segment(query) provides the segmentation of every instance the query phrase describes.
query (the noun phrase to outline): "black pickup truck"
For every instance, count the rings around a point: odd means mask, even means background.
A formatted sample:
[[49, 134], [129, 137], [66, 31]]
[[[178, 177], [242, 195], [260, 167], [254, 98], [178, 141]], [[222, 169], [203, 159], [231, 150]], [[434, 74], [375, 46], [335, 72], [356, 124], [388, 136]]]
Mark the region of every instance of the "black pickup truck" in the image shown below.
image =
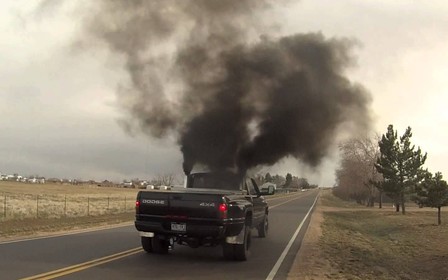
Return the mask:
[[162, 187], [157, 190], [145, 190], [138, 193], [136, 203], [136, 214], [135, 227], [140, 232], [142, 248], [147, 252], [152, 253], [165, 254], [174, 248], [174, 244], [187, 245], [193, 248], [201, 246], [222, 246], [225, 259], [242, 261], [247, 260], [251, 243], [251, 228], [257, 228], [259, 237], [266, 237], [268, 230], [268, 206], [263, 196], [273, 194], [273, 188], [261, 192], [254, 179], [229, 172], [208, 172], [206, 173], [194, 173], [187, 176], [184, 187]]

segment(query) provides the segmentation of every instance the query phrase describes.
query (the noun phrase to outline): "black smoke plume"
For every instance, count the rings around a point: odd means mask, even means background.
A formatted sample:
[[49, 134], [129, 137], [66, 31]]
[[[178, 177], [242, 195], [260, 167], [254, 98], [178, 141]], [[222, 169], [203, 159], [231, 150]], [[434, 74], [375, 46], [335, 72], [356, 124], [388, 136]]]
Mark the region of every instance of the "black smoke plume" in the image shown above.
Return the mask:
[[106, 0], [93, 2], [85, 19], [87, 34], [106, 46], [123, 60], [130, 79], [128, 87], [121, 86], [118, 92], [118, 100], [129, 115], [128, 124], [136, 124], [148, 135], [161, 138], [173, 133], [177, 135], [184, 158], [184, 172], [189, 173], [196, 162], [215, 170], [237, 167], [242, 172], [259, 165], [272, 165], [287, 156], [292, 156], [312, 166], [318, 165], [343, 127], [353, 130], [368, 128], [370, 120], [369, 115], [370, 96], [360, 85], [354, 84], [343, 74], [352, 61], [350, 54], [352, 42], [346, 39], [327, 39], [320, 33], [299, 34], [278, 38], [263, 37], [261, 30], [267, 26], [265, 15], [276, 1], [246, 0], [171, 0], [149, 1]]

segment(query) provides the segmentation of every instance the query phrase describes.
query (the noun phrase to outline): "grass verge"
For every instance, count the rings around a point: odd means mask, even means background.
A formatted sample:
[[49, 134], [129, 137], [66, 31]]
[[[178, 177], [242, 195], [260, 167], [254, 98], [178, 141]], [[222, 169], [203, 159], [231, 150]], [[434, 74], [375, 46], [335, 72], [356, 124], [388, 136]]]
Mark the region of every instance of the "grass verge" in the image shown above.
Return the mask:
[[133, 221], [135, 216], [135, 211], [130, 212], [108, 215], [95, 216], [73, 217], [49, 219], [47, 218], [31, 218], [15, 220], [8, 220], [0, 222], [0, 241], [3, 241], [27, 237], [32, 237], [55, 234], [58, 233], [66, 233], [72, 231], [118, 224]]
[[322, 257], [329, 261], [332, 268], [326, 275], [327, 279], [448, 279], [448, 211], [442, 213], [443, 223], [440, 227], [436, 225], [436, 211], [431, 209], [425, 210], [410, 207], [406, 215], [396, 213], [391, 209], [366, 209], [365, 207], [349, 209], [345, 203], [339, 204], [337, 199], [327, 192], [323, 197], [322, 202], [323, 212], [322, 235], [319, 241], [319, 247]]

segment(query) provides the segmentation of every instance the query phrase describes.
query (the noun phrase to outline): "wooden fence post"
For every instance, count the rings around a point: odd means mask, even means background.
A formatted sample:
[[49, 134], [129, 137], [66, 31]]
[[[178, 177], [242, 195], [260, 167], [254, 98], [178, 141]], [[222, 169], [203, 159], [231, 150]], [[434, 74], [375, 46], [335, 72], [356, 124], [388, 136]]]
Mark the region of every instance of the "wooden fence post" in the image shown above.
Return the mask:
[[4, 216], [6, 219], [7, 204], [7, 196], [5, 193], [4, 198]]
[[39, 195], [37, 195], [36, 200], [36, 218], [40, 217], [39, 216]]

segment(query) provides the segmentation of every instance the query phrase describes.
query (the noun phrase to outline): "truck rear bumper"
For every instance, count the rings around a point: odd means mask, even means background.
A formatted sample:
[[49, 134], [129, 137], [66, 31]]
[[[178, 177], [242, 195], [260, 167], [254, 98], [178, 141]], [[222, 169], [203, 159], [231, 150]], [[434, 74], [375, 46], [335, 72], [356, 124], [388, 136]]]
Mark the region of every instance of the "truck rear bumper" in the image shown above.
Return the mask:
[[149, 232], [153, 232], [158, 234], [173, 235], [184, 235], [200, 237], [213, 236], [213, 237], [224, 236], [225, 228], [224, 226], [195, 225], [187, 224], [185, 232], [181, 231], [175, 231], [165, 228], [162, 224], [157, 222], [139, 221], [135, 221], [135, 226], [138, 231]]
[[142, 221], [136, 220], [135, 225], [136, 229], [141, 232], [149, 232], [157, 234], [170, 235], [176, 236], [178, 235], [182, 235], [194, 237], [204, 237], [223, 238], [227, 236], [231, 236], [238, 235], [242, 231], [244, 227], [244, 223], [233, 224], [229, 225], [205, 225], [193, 224], [186, 222], [186, 231], [174, 231], [170, 229], [171, 222], [160, 222]]

